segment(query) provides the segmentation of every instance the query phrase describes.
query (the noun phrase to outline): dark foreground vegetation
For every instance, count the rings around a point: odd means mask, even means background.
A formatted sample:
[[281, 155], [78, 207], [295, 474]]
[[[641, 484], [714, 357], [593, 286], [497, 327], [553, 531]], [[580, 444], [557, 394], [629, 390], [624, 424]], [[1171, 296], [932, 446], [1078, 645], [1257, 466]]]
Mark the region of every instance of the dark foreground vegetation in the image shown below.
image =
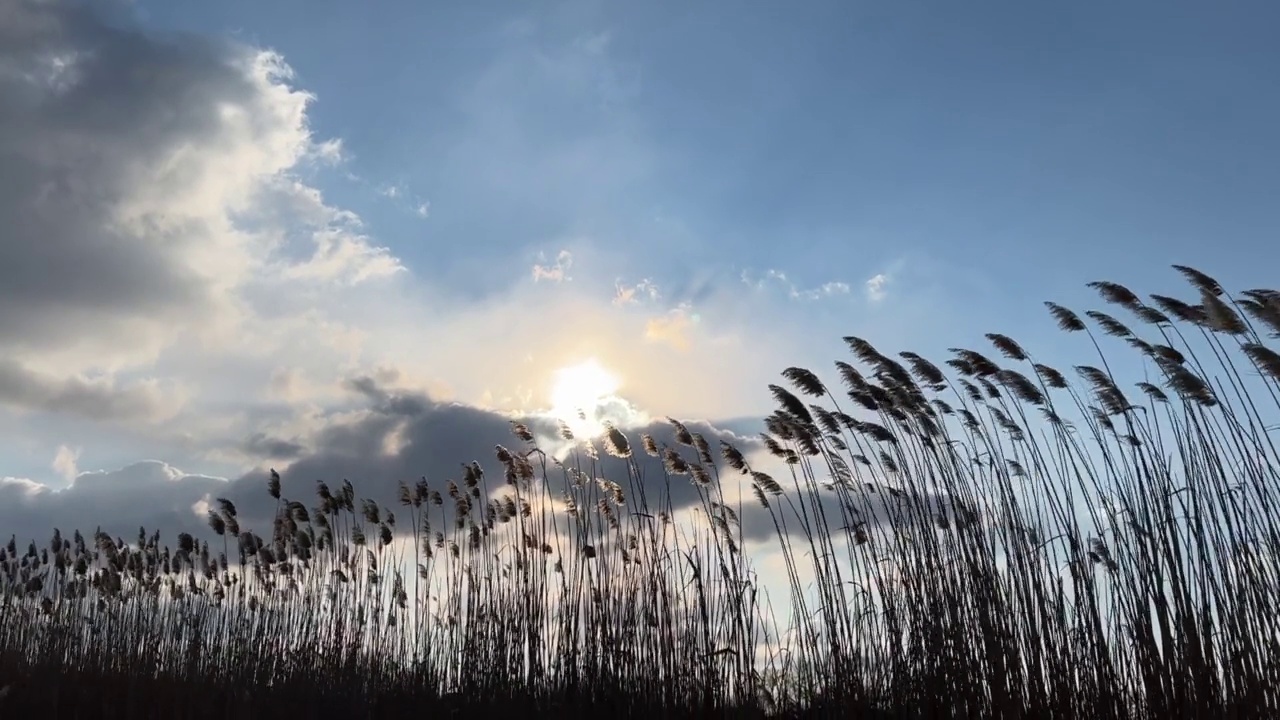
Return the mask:
[[[61, 535], [32, 544], [15, 539], [0, 555], [0, 717], [392, 717], [487, 713], [629, 716], [1076, 718], [1280, 718], [1280, 517], [1274, 432], [1280, 385], [1280, 293], [1263, 289], [1228, 295], [1212, 278], [1180, 266], [1194, 297], [1137, 296], [1117, 283], [1092, 282], [1110, 313], [1047, 306], [1060, 329], [1083, 340], [1084, 364], [1061, 370], [1041, 364], [1012, 338], [990, 333], [983, 350], [957, 349], [941, 368], [912, 353], [883, 354], [863, 339], [845, 338], [858, 364], [837, 362], [838, 386], [796, 367], [785, 371], [761, 458], [714, 446], [676, 422], [672, 448], [610, 430], [599, 444], [627, 473], [600, 480], [595, 451], [585, 446], [560, 464], [540, 451], [527, 427], [515, 426], [518, 443], [497, 450], [492, 474], [473, 464], [454, 482], [403, 486], [398, 508], [361, 501], [350, 484], [319, 485], [313, 498], [283, 498], [275, 473], [266, 482], [279, 511], [262, 536], [239, 524], [235, 506], [220, 500], [209, 513], [210, 539]], [[746, 522], [773, 527], [778, 583], [790, 598], [767, 598], [764, 573], [743, 553]], [[673, 512], [669, 489], [692, 482], [701, 501], [692, 515]], [[1141, 383], [1112, 377], [1116, 348]], [[662, 473], [643, 473], [641, 452], [661, 459]]]

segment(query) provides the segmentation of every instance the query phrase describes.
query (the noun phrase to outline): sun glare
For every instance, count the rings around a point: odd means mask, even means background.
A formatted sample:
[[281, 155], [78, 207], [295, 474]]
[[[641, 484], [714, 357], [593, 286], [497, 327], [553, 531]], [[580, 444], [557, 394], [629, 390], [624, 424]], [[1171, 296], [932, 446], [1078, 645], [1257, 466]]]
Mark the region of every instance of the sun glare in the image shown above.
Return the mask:
[[[565, 421], [577, 437], [592, 437], [601, 434], [604, 429], [603, 423], [596, 417], [596, 411], [602, 401], [614, 395], [620, 386], [619, 379], [600, 365], [596, 359], [592, 358], [578, 364], [560, 369], [556, 372], [551, 394], [551, 415], [557, 419]], [[585, 415], [585, 420], [581, 417], [580, 412]]]

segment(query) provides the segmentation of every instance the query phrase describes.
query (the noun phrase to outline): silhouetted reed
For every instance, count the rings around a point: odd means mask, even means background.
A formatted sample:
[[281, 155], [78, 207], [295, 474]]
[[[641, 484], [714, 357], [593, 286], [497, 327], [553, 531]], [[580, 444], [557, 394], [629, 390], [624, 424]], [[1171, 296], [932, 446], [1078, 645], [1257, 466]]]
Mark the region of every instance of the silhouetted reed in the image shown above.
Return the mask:
[[[473, 463], [441, 486], [402, 484], [396, 508], [360, 500], [351, 483], [318, 486], [310, 504], [284, 496], [274, 470], [266, 481], [277, 514], [264, 536], [241, 526], [233, 503], [219, 500], [209, 514], [210, 540], [180, 534], [171, 546], [143, 529], [132, 543], [100, 533], [9, 545], [0, 558], [0, 709], [88, 716], [243, 717], [271, 712], [378, 717], [470, 710], [672, 716], [724, 713], [748, 716], [1083, 718], [1280, 717], [1277, 450], [1272, 440], [1280, 385], [1280, 292], [1252, 289], [1235, 298], [1199, 270], [1177, 266], [1197, 294], [1193, 302], [1153, 294], [1149, 303], [1116, 282], [1089, 284], [1116, 313], [1046, 305], [1060, 330], [1087, 338], [1090, 357], [1067, 373], [1050, 367], [1008, 335], [987, 334], [993, 352], [959, 348], [940, 366], [913, 352], [886, 354], [859, 337], [845, 339], [858, 365], [837, 361], [838, 391], [802, 367], [785, 370], [759, 453], [710, 444], [675, 420], [673, 447], [611, 428], [560, 462], [544, 453], [527, 427], [515, 425], [518, 448], [496, 447], [497, 476]], [[1121, 383], [1103, 347], [1138, 350], [1144, 381]], [[781, 566], [781, 577], [763, 579], [748, 554], [768, 551]], [[691, 511], [672, 502], [673, 483], [691, 483], [698, 498]], [[622, 460], [623, 475], [601, 478], [600, 451]], [[786, 588], [786, 613], [775, 613], [765, 585]], [[772, 529], [772, 543], [751, 543], [743, 527]], [[657, 473], [636, 460], [639, 451], [662, 463]]]

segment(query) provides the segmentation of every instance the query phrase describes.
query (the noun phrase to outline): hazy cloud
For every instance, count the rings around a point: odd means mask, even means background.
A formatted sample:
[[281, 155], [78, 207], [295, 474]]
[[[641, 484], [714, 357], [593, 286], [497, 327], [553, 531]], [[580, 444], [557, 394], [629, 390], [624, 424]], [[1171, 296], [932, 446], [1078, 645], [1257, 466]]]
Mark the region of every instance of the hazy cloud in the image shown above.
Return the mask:
[[647, 340], [665, 343], [679, 350], [683, 351], [688, 349], [690, 342], [689, 335], [698, 318], [688, 303], [683, 303], [661, 316], [651, 318], [646, 322], [645, 335]]
[[[379, 185], [375, 191], [381, 196], [391, 201], [401, 209], [425, 219], [429, 216], [430, 203], [414, 194], [404, 183]], [[359, 182], [365, 182], [353, 173], [348, 175], [349, 179]]]
[[646, 278], [633, 285], [625, 285], [619, 281], [615, 281], [615, 295], [612, 302], [619, 307], [638, 303], [642, 300], [656, 301], [660, 296], [658, 289], [651, 279]]
[[77, 462], [80, 452], [79, 448], [71, 448], [64, 444], [59, 446], [50, 467], [59, 475], [65, 479], [68, 483], [73, 482], [79, 473]]
[[532, 276], [535, 282], [544, 280], [559, 282], [572, 279], [566, 274], [573, 264], [573, 257], [571, 252], [567, 250], [561, 250], [557, 255], [553, 264], [545, 265], [541, 261], [532, 267]]

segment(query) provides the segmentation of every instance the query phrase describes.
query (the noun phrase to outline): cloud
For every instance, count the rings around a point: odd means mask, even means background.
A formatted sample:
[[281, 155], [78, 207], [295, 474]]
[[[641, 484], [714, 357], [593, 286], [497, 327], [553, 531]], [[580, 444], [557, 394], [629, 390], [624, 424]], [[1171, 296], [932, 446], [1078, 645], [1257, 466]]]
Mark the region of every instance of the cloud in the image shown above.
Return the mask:
[[[550, 417], [493, 412], [463, 404], [438, 401], [419, 391], [398, 389], [396, 372], [386, 371], [347, 378], [346, 389], [362, 402], [352, 409], [326, 413], [306, 429], [288, 436], [251, 433], [240, 442], [243, 450], [256, 458], [255, 469], [229, 479], [187, 472], [159, 460], [138, 461], [112, 471], [77, 472], [76, 451], [60, 447], [53, 466], [63, 478], [76, 473], [62, 490], [29, 478], [0, 478], [0, 528], [24, 541], [44, 539], [55, 529], [91, 532], [98, 527], [115, 536], [134, 537], [140, 526], [171, 539], [180, 531], [213, 541], [204, 512], [218, 498], [228, 498], [238, 507], [244, 528], [266, 533], [277, 503], [265, 493], [266, 470], [269, 465], [281, 470], [284, 496], [314, 506], [317, 481], [336, 487], [349, 478], [361, 496], [397, 510], [398, 485], [424, 476], [435, 490], [443, 490], [449, 480], [461, 480], [463, 464], [477, 461], [490, 477], [487, 488], [502, 490], [501, 466], [494, 459], [498, 443], [518, 453], [527, 447], [511, 434], [512, 422], [525, 422], [547, 454], [564, 458], [565, 465], [622, 484], [631, 496], [640, 491], [632, 478], [645, 488], [651, 510], [662, 494], [670, 493], [671, 506], [681, 520], [696, 522], [704, 498], [689, 475], [674, 475], [665, 483], [662, 460], [646, 454], [641, 436], [650, 435], [659, 449], [674, 448], [688, 463], [701, 461], [693, 448], [680, 444], [674, 426], [661, 419], [625, 429], [638, 475], [630, 475], [625, 461], [608, 455], [597, 440], [598, 458], [565, 455], [571, 448], [559, 438], [559, 427]], [[780, 513], [788, 532], [799, 538], [803, 533], [790, 484], [790, 466], [769, 455], [760, 440], [736, 434], [703, 420], [688, 420], [684, 427], [706, 439], [712, 462], [702, 464], [717, 477], [724, 504], [739, 507], [744, 537], [750, 542], [771, 545], [777, 540], [774, 518], [752, 497], [748, 478], [725, 466], [720, 455], [721, 442], [738, 448], [755, 469], [771, 473], [783, 485], [785, 498], [772, 498], [773, 512]], [[902, 495], [863, 485], [860, 478], [851, 488], [852, 505], [843, 505], [839, 494], [828, 488], [817, 497], [832, 529], [838, 529], [850, 507], [874, 530], [889, 519], [891, 508], [904, 502]], [[552, 461], [547, 470], [553, 497], [563, 489], [563, 471]], [[942, 498], [925, 499], [939, 514], [949, 512]]]
[[546, 280], [559, 283], [560, 282], [573, 279], [566, 274], [573, 264], [573, 254], [567, 250], [561, 250], [557, 255], [553, 265], [544, 265], [540, 263], [535, 264], [532, 269], [532, 276], [535, 282]]
[[[429, 216], [430, 206], [429, 202], [420, 198], [403, 183], [381, 185], [374, 189], [377, 194], [391, 201], [400, 208], [424, 219]], [[367, 181], [353, 173], [349, 173], [347, 178], [362, 184], [368, 185]]]
[[247, 306], [243, 288], [264, 276], [354, 282], [395, 272], [397, 262], [360, 232], [358, 218], [325, 206], [318, 193], [289, 178], [292, 169], [313, 159], [332, 161], [341, 156], [339, 143], [313, 141], [305, 118], [311, 95], [290, 87], [291, 71], [277, 54], [195, 36], [165, 37], [103, 22], [91, 8], [74, 2], [8, 3], [0, 40], [0, 209], [6, 232], [0, 251], [0, 340], [15, 358], [38, 358], [46, 371], [109, 368], [150, 360], [180, 335], [225, 329], [254, 308]]
[[615, 281], [615, 295], [612, 301], [614, 305], [623, 306], [639, 303], [638, 298], [656, 301], [660, 296], [658, 289], [651, 279], [646, 278], [633, 285], [629, 286], [623, 284], [619, 281]]
[[820, 286], [811, 289], [800, 291], [792, 290], [792, 297], [810, 300], [815, 300], [826, 297], [849, 294], [850, 290], [850, 286], [846, 283], [842, 282], [827, 282]]
[[138, 380], [121, 387], [110, 377], [88, 378], [80, 375], [61, 378], [38, 372], [13, 361], [0, 358], [0, 403], [19, 409], [72, 414], [96, 420], [139, 420], [147, 422], [158, 422], [170, 417], [179, 410], [184, 400], [180, 389], [170, 388], [166, 393], [159, 382], [151, 380]]
[[800, 300], [811, 301], [843, 295], [848, 295], [851, 289], [847, 283], [839, 281], [830, 281], [812, 288], [802, 289], [791, 280], [785, 272], [775, 269], [768, 269], [758, 277], [749, 270], [741, 270], [739, 277], [741, 282], [756, 291], [761, 291], [770, 283], [778, 285], [786, 291], [788, 297], [794, 300]]
[[271, 437], [260, 431], [251, 435], [244, 443], [242, 448], [247, 456], [263, 460], [270, 460], [278, 462], [285, 462], [293, 460], [303, 455], [306, 450], [305, 446], [296, 441]]
[[342, 140], [338, 138], [330, 138], [312, 144], [308, 154], [309, 158], [321, 163], [329, 165], [336, 165], [343, 161], [346, 157]]
[[192, 504], [206, 494], [219, 492], [228, 486], [225, 480], [196, 475], [188, 475], [160, 461], [142, 461], [114, 471], [80, 473], [67, 489], [55, 490], [31, 480], [16, 478], [0, 478], [0, 528], [25, 540], [39, 541], [48, 537], [56, 527], [68, 535], [77, 529], [88, 536], [100, 525], [107, 532], [129, 538], [136, 537], [139, 527], [163, 528], [171, 542], [177, 532], [199, 530], [202, 521], [191, 510]]
[[689, 304], [685, 303], [670, 310], [664, 315], [651, 318], [647, 321], [645, 329], [645, 336], [647, 340], [665, 343], [679, 350], [684, 351], [688, 349], [690, 344], [689, 334], [693, 327], [698, 321], [698, 316], [692, 312], [692, 308]]
[[[459, 101], [464, 119], [438, 160], [455, 182], [437, 188], [454, 221], [477, 196], [512, 213], [477, 212], [460, 232], [478, 243], [430, 267], [409, 267], [359, 216], [328, 201], [316, 184], [344, 176], [352, 156], [340, 140], [312, 137], [307, 114], [315, 98], [296, 87], [281, 57], [233, 43], [188, 36], [172, 37], [101, 22], [81, 4], [19, 4], [0, 29], [0, 215], [7, 227], [0, 244], [0, 417], [14, 458], [37, 446], [38, 467], [0, 468], [15, 475], [38, 476], [59, 443], [83, 448], [74, 467], [134, 468], [137, 458], [157, 458], [198, 489], [239, 487], [206, 483], [212, 474], [237, 478], [254, 464], [321, 466], [327, 442], [355, 442], [375, 459], [422, 453], [421, 419], [448, 398], [531, 411], [543, 400], [556, 369], [594, 356], [620, 377], [629, 402], [642, 409], [704, 417], [754, 415], [769, 396], [757, 379], [812, 358], [799, 355], [814, 325], [791, 322], [774, 298], [753, 298], [717, 273], [644, 267], [624, 244], [586, 239], [529, 268], [524, 248], [482, 248], [483, 237], [511, 237], [511, 224], [547, 229], [529, 242], [548, 244], [588, 226], [612, 234], [610, 222], [655, 180], [663, 157], [625, 111], [630, 85], [600, 38], [565, 44], [546, 37], [505, 45]], [[667, 218], [653, 258], [700, 239]], [[504, 417], [486, 419], [477, 452], [507, 432]], [[456, 448], [439, 445], [444, 459], [423, 460], [424, 471], [452, 472]], [[408, 185], [397, 181], [396, 205], [417, 202]], [[610, 417], [635, 418], [631, 405], [605, 407]], [[402, 403], [394, 420], [367, 407]], [[9, 485], [41, 495], [41, 483], [14, 480]], [[345, 465], [358, 481], [365, 473], [354, 459]], [[639, 282], [610, 282], [622, 269]], [[772, 271], [770, 283], [790, 282], [785, 273]], [[198, 499], [183, 491], [183, 514]], [[835, 282], [812, 292], [839, 295]], [[379, 182], [363, 185], [372, 202]], [[499, 271], [477, 273], [472, 262]]]
[[79, 473], [77, 462], [80, 452], [79, 447], [74, 449], [64, 444], [59, 446], [50, 467], [61, 476], [69, 483], [73, 482], [76, 477]]
[[317, 247], [314, 256], [304, 262], [291, 265], [283, 269], [285, 278], [336, 281], [351, 284], [357, 284], [370, 279], [392, 275], [405, 270], [400, 262], [387, 249], [370, 245], [367, 237], [354, 233], [354, 227], [343, 228], [334, 226], [315, 233]]
[[[419, 392], [395, 390], [371, 376], [352, 377], [347, 385], [365, 401], [359, 410], [330, 414], [307, 442], [314, 450], [298, 453], [301, 444], [257, 435], [247, 438], [244, 445], [272, 454], [297, 454], [295, 461], [280, 461], [284, 495], [313, 505], [317, 480], [335, 487], [350, 478], [361, 495], [395, 508], [398, 483], [425, 476], [435, 489], [442, 490], [449, 479], [461, 479], [461, 464], [477, 461], [501, 483], [494, 457], [497, 443], [519, 452], [523, 444], [510, 433], [513, 419], [526, 422], [549, 452], [559, 446], [558, 426], [548, 418], [511, 416], [460, 404], [439, 402]], [[208, 537], [204, 517], [193, 509], [223, 496], [235, 502], [248, 528], [266, 531], [276, 503], [265, 493], [265, 466], [231, 480], [191, 474], [159, 461], [143, 461], [109, 472], [81, 472], [67, 488], [58, 491], [30, 478], [7, 478], [0, 482], [0, 527], [22, 539], [42, 539], [58, 526], [65, 534], [76, 528], [88, 533], [99, 526], [110, 533], [133, 538], [139, 525], [163, 531], [170, 538], [179, 531]], [[647, 484], [661, 477], [661, 461], [647, 456], [641, 448], [640, 433], [649, 433], [659, 445], [677, 447], [688, 460], [697, 461], [691, 448], [677, 445], [674, 427], [662, 420], [626, 431]], [[692, 420], [687, 429], [705, 436], [719, 466], [719, 442], [731, 442], [747, 453], [759, 451], [760, 442]], [[699, 502], [699, 494], [687, 477], [677, 477], [670, 483], [674, 508], [691, 507]], [[626, 476], [624, 461], [600, 452], [595, 474], [622, 482]]]
[[864, 285], [867, 300], [873, 303], [878, 303], [885, 299], [887, 292], [887, 287], [891, 280], [890, 276], [884, 273], [879, 273], [867, 280]]

